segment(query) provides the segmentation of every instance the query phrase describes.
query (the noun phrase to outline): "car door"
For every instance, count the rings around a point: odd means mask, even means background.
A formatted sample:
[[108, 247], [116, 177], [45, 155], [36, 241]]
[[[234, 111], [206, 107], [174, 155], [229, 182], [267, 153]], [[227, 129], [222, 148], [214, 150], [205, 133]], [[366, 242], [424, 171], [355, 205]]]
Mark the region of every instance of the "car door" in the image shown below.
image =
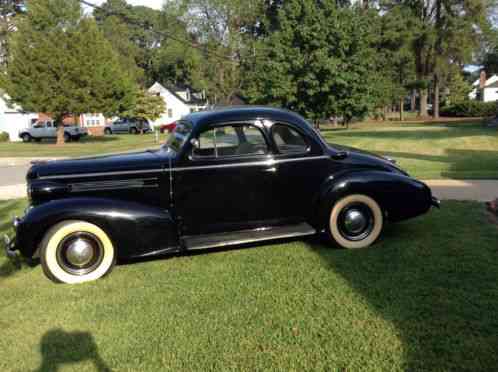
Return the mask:
[[275, 216], [270, 205], [275, 198], [273, 185], [275, 170], [271, 163], [272, 156], [265, 129], [255, 123], [231, 123], [229, 124], [218, 124], [210, 127], [195, 138], [196, 144], [175, 171], [175, 204], [182, 234], [189, 235], [215, 233], [241, 230], [267, 226]]
[[44, 137], [49, 138], [56, 138], [57, 134], [57, 130], [56, 126], [53, 122], [49, 121], [47, 121], [45, 130]]
[[310, 133], [306, 133], [291, 123], [276, 122], [271, 124], [270, 131], [270, 138], [276, 153], [275, 158], [276, 168], [274, 186], [279, 192], [274, 202], [274, 208], [278, 213], [278, 218], [284, 218], [298, 222], [309, 221], [314, 214], [315, 199], [323, 182], [334, 170], [334, 164], [327, 155], [323, 153], [323, 149]]
[[36, 122], [32, 127], [30, 131], [31, 136], [34, 138], [43, 138], [45, 137], [46, 123], [44, 122]]

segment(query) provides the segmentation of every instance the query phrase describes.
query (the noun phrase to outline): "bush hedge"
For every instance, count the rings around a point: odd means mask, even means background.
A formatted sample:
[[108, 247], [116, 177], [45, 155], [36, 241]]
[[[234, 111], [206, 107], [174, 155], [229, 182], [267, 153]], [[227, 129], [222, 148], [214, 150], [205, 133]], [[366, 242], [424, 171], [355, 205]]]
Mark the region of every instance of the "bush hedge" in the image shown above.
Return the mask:
[[496, 116], [498, 113], [498, 102], [491, 102], [473, 101], [469, 100], [458, 103], [452, 104], [441, 108], [440, 114], [443, 116], [452, 117], [485, 117]]
[[5, 132], [0, 132], [0, 142], [5, 142], [9, 141], [9, 134]]

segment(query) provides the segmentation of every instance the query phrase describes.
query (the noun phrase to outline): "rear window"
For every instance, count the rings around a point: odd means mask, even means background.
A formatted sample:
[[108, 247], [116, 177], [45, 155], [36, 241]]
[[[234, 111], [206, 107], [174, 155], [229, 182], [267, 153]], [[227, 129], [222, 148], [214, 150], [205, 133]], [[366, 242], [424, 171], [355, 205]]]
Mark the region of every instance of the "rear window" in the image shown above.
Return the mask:
[[304, 137], [298, 131], [291, 127], [287, 125], [279, 124], [275, 124], [272, 128], [272, 133], [273, 139], [278, 148], [279, 152], [284, 154], [293, 153], [302, 153], [307, 151], [309, 147]]

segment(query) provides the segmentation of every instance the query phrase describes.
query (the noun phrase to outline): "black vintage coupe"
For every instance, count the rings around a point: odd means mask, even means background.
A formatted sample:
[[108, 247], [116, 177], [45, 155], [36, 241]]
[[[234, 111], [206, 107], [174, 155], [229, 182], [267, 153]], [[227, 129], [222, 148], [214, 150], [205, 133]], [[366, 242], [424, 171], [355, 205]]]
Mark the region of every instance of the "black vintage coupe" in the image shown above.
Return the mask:
[[71, 160], [56, 161], [33, 165], [27, 175], [30, 206], [23, 217], [14, 219], [16, 237], [12, 240], [6, 237], [6, 250], [10, 257], [19, 253], [28, 258], [39, 257], [45, 274], [55, 282], [76, 283], [97, 279], [110, 271], [117, 259], [160, 255], [166, 253], [233, 245], [266, 240], [310, 235], [323, 232], [341, 247], [354, 249], [368, 247], [378, 238], [385, 223], [399, 221], [419, 215], [440, 204], [425, 184], [411, 177], [389, 159], [350, 148], [329, 144], [300, 115], [284, 110], [261, 107], [246, 107], [194, 113], [180, 120], [166, 144], [159, 150]]

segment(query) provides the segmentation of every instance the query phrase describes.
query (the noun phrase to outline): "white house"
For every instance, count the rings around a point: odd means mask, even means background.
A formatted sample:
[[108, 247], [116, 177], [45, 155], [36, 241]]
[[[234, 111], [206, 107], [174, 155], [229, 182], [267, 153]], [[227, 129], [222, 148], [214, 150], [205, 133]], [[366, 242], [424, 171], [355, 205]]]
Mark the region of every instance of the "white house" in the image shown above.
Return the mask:
[[485, 71], [481, 71], [480, 78], [472, 84], [473, 90], [469, 94], [469, 99], [479, 100], [485, 102], [494, 102], [498, 101], [498, 75], [493, 75], [487, 79]]
[[204, 110], [209, 106], [204, 93], [194, 92], [188, 87], [169, 87], [167, 88], [156, 81], [148, 90], [151, 93], [160, 96], [165, 101], [165, 110], [159, 119], [151, 123], [154, 128], [164, 124], [168, 124], [178, 120], [182, 117], [192, 112], [200, 111]]
[[10, 141], [21, 141], [18, 135], [19, 131], [30, 126], [32, 121], [38, 119], [38, 114], [34, 113], [25, 113], [18, 105], [9, 106], [8, 101], [8, 96], [0, 93], [0, 132], [5, 132], [9, 134]]

